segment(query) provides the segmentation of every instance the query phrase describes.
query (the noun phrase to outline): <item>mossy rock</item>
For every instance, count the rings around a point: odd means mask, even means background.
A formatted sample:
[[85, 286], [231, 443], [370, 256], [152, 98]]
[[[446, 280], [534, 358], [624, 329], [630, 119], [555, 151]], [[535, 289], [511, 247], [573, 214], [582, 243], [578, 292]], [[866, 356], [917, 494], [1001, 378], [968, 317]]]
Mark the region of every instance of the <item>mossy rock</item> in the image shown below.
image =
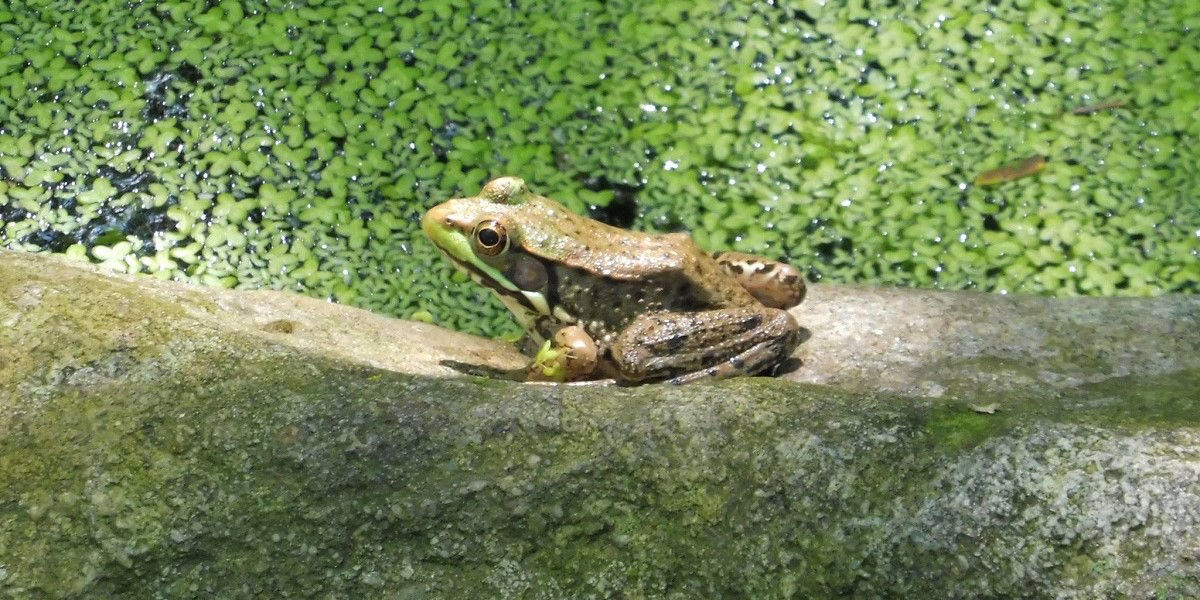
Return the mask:
[[[983, 596], [1188, 597], [1200, 594], [1200, 401], [1200, 300], [1188, 297], [1082, 302], [817, 286], [806, 324], [813, 330], [793, 379], [825, 379], [830, 385], [758, 377], [687, 386], [596, 387], [529, 385], [450, 375], [439, 360], [503, 364], [520, 359], [502, 344], [286, 294], [216, 290], [96, 272], [90, 266], [0, 251], [0, 596], [17, 597], [675, 597]], [[961, 307], [927, 332], [964, 361], [868, 343], [893, 305]], [[936, 386], [879, 377], [874, 369], [903, 364], [912, 372], [942, 364]], [[986, 323], [994, 341], [966, 349], [980, 325], [956, 321], [960, 314], [996, 315], [1017, 307], [1011, 321]], [[1009, 370], [1033, 374], [997, 385], [997, 365], [1020, 363], [1023, 356], [1042, 363]], [[1054, 337], [1007, 343], [1003, 333], [1041, 329], [1056, 320]], [[1126, 351], [1117, 358], [1083, 348], [1101, 338]], [[1158, 345], [1149, 340], [1155, 331], [1171, 331]]]

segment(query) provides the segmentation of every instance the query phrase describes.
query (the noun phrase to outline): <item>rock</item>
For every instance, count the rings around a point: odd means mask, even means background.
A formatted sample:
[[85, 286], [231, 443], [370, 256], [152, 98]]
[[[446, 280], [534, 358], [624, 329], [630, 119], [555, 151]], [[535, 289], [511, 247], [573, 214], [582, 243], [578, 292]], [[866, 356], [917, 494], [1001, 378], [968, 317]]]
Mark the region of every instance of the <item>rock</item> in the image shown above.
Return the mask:
[[[1074, 596], [1192, 597], [1200, 588], [1200, 298], [1179, 296], [1138, 299], [1048, 299], [818, 285], [797, 316], [813, 333], [799, 354], [805, 363], [782, 379], [749, 378], [679, 387], [545, 386], [449, 375], [444, 358], [508, 369], [524, 360], [505, 345], [288, 294], [215, 290], [113, 275], [53, 257], [0, 254], [0, 597], [583, 597]], [[992, 415], [971, 408], [996, 405]]]
[[889, 391], [912, 395], [977, 395], [988, 392], [1043, 395], [1047, 389], [1060, 390], [1131, 375], [1159, 375], [1200, 366], [1200, 335], [1194, 326], [1200, 321], [1200, 297], [1175, 295], [1152, 298], [1077, 298], [1065, 299], [956, 292], [822, 285], [815, 288], [803, 305], [794, 311], [799, 322], [814, 333], [798, 354], [806, 366], [787, 376], [793, 380], [829, 384], [851, 389]]

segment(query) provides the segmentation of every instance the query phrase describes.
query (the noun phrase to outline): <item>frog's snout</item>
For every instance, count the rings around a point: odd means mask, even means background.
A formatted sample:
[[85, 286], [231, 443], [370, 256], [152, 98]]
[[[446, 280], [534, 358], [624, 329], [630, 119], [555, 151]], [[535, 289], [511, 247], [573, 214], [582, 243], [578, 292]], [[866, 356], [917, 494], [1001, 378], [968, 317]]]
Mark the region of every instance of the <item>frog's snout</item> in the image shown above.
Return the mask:
[[446, 228], [452, 225], [449, 208], [444, 203], [429, 209], [423, 216], [421, 222], [422, 229], [426, 236], [433, 239], [438, 231]]
[[453, 231], [466, 235], [470, 233], [480, 218], [477, 212], [472, 205], [471, 198], [460, 198], [448, 200], [429, 209], [421, 219], [421, 227], [425, 234], [433, 240], [441, 239], [445, 234]]

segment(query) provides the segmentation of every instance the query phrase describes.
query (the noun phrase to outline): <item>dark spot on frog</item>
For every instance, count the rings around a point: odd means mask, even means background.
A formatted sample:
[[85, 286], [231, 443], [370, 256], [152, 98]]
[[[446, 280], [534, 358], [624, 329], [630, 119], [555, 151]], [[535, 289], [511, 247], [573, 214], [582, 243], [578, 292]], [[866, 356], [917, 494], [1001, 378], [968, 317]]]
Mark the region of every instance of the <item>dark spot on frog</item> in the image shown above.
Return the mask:
[[553, 268], [545, 268], [546, 281], [544, 284], [546, 287], [546, 298], [548, 305], [552, 307], [561, 305], [562, 299], [560, 293], [560, 276], [558, 270]]
[[743, 333], [754, 329], [760, 326], [762, 322], [762, 315], [752, 315], [741, 323], [740, 332], [738, 333]]
[[762, 274], [766, 275], [771, 273], [775, 269], [777, 265], [774, 263], [768, 263], [763, 266], [761, 270]]
[[275, 333], [290, 334], [296, 331], [298, 324], [294, 321], [283, 319], [278, 319], [267, 323], [261, 327], [265, 331]]
[[690, 336], [685, 333], [679, 333], [665, 340], [665, 346], [668, 352], [675, 352], [683, 348]]

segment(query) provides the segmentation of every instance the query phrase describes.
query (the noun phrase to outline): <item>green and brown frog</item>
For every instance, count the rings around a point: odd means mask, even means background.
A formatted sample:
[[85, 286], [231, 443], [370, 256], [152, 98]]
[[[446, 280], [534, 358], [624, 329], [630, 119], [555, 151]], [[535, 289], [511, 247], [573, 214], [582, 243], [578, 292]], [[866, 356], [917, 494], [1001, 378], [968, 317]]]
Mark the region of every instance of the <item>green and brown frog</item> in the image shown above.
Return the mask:
[[619, 229], [576, 214], [555, 201], [532, 193], [521, 178], [501, 177], [486, 184], [478, 196], [452, 199], [430, 209], [421, 221], [425, 234], [454, 264], [497, 295], [541, 349], [524, 375], [531, 380], [572, 381], [611, 378], [622, 384], [658, 381], [676, 383], [764, 372], [786, 360], [801, 341], [802, 330], [786, 310], [802, 302], [806, 285], [800, 272], [791, 265], [743, 253], [707, 254], [684, 233], [656, 234]]

